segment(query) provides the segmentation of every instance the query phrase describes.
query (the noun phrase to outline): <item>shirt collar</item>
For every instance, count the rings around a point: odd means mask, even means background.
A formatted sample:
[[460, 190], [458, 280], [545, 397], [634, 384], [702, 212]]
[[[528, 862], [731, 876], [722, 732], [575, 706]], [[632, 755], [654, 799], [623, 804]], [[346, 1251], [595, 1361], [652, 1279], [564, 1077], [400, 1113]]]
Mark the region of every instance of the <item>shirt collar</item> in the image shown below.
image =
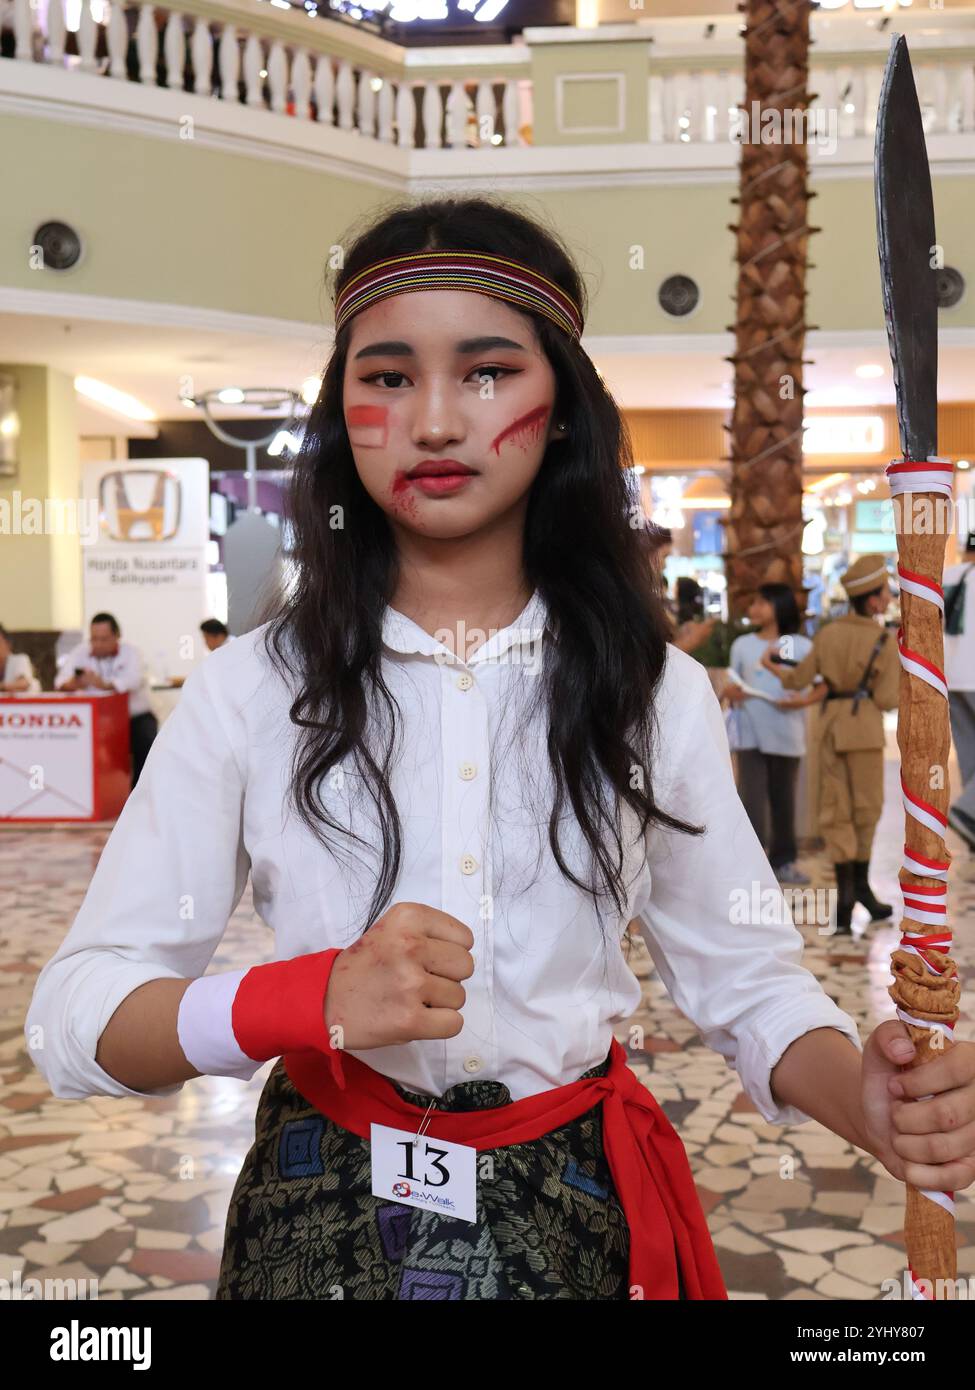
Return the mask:
[[[511, 649], [537, 642], [545, 631], [548, 615], [547, 606], [537, 588], [523, 610], [508, 627], [494, 633], [476, 649], [466, 664], [472, 666], [488, 660], [500, 658]], [[382, 639], [386, 646], [400, 653], [416, 653], [436, 657], [446, 663], [464, 664], [462, 658], [456, 656], [443, 644], [405, 615], [387, 605], [384, 611]]]

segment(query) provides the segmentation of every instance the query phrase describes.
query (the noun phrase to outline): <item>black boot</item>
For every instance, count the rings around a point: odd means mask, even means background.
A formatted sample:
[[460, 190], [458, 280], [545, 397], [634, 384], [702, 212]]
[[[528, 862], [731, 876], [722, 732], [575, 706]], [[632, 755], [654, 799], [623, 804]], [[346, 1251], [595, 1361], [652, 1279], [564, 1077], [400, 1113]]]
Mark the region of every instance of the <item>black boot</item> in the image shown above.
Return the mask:
[[834, 864], [837, 888], [836, 927], [834, 935], [852, 935], [851, 919], [855, 902], [854, 861], [845, 861]]
[[855, 899], [867, 908], [872, 921], [882, 920], [891, 916], [893, 911], [892, 905], [878, 901], [870, 888], [868, 880], [868, 867], [869, 861], [854, 861], [854, 889]]

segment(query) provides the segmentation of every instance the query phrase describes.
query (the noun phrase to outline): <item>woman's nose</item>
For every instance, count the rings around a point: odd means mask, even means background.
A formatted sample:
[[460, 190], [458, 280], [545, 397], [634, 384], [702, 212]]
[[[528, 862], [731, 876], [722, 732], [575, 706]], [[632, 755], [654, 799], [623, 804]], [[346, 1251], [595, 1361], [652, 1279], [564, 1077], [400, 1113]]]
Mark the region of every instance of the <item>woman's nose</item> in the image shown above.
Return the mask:
[[450, 391], [439, 384], [432, 384], [416, 392], [412, 437], [416, 445], [440, 449], [465, 437], [466, 429], [459, 401], [455, 401]]

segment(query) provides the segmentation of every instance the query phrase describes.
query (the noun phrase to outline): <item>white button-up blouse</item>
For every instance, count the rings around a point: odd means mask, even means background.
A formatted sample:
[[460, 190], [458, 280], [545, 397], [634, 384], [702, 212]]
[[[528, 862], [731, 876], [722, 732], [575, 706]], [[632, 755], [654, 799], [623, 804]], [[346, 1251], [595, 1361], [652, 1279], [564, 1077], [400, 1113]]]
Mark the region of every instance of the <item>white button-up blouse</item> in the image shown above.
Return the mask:
[[[662, 980], [681, 1011], [738, 1071], [745, 1089], [766, 1119], [786, 1123], [808, 1118], [794, 1107], [778, 1106], [770, 1093], [769, 1072], [792, 1040], [817, 1027], [835, 1027], [860, 1046], [855, 1022], [832, 1002], [800, 961], [803, 943], [735, 789], [721, 710], [702, 666], [671, 646], [657, 696], [659, 747], [653, 772], [655, 800], [671, 814], [707, 828], [701, 837], [652, 828], [642, 837], [635, 814], [624, 806], [626, 909], [621, 915], [605, 895], [596, 901], [561, 875], [547, 842], [551, 789], [543, 701], [521, 737], [518, 729], [539, 675], [546, 609], [538, 592], [511, 626], [492, 635], [465, 661], [399, 612], [387, 607], [383, 628], [383, 673], [399, 707], [398, 759], [389, 776], [403, 825], [401, 872], [391, 901], [423, 902], [453, 915], [473, 930], [475, 973], [465, 983], [464, 1027], [457, 1036], [357, 1052], [371, 1066], [413, 1090], [433, 1094], [475, 1076], [502, 1080], [516, 1099], [573, 1081], [606, 1056], [614, 1031], [638, 1006], [642, 992], [620, 945], [627, 922], [636, 917]], [[135, 1095], [94, 1061], [98, 1038], [124, 997], [154, 977], [195, 978], [205, 973], [250, 875], [255, 909], [274, 934], [277, 960], [347, 945], [359, 935], [375, 882], [376, 811], [352, 765], [331, 769], [320, 792], [334, 817], [367, 840], [367, 849], [340, 835], [334, 855], [287, 808], [288, 775], [296, 731], [287, 716], [293, 693], [268, 663], [259, 629], [209, 655], [190, 676], [106, 845], [74, 925], [38, 979], [25, 1027], [32, 1056], [57, 1096]], [[559, 825], [563, 855], [584, 882], [589, 880], [589, 849], [570, 810]], [[758, 921], [739, 910], [745, 899], [764, 903]], [[768, 911], [770, 891], [782, 902], [782, 914]]]

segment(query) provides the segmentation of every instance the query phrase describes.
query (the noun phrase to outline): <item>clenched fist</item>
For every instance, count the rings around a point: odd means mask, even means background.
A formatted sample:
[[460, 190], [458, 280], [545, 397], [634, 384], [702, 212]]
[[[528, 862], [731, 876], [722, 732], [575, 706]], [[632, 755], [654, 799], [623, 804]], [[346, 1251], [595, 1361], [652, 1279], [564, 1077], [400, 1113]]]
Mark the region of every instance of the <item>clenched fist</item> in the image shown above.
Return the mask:
[[467, 997], [461, 982], [473, 974], [474, 962], [470, 952], [475, 940], [471, 931], [454, 916], [420, 903], [404, 902], [395, 904], [352, 946], [343, 950], [335, 959], [325, 1000], [325, 1022], [340, 1048], [360, 1050], [426, 1039], [443, 1039], [456, 1036], [464, 1027], [460, 1011]]

